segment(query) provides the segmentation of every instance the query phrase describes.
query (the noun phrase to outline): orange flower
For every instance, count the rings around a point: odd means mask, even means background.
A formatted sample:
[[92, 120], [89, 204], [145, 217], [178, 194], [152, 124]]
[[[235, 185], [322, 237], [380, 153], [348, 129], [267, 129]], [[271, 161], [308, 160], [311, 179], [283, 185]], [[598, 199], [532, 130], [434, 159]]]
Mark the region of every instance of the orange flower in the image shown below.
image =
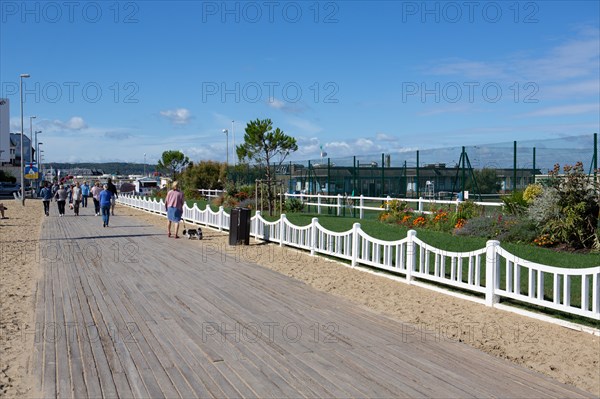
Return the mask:
[[421, 227], [425, 225], [426, 223], [426, 219], [422, 216], [418, 216], [413, 222], [413, 226], [417, 227]]

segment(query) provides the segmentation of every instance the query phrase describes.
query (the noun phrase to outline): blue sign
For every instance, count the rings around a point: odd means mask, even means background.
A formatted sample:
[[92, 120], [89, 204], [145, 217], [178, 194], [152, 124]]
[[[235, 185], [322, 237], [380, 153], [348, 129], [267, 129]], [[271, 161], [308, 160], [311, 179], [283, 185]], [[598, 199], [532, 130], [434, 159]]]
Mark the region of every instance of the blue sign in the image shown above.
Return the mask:
[[30, 163], [25, 165], [25, 171], [24, 169], [25, 174], [25, 178], [30, 179], [37, 179], [38, 177], [38, 171], [37, 164], [35, 163]]

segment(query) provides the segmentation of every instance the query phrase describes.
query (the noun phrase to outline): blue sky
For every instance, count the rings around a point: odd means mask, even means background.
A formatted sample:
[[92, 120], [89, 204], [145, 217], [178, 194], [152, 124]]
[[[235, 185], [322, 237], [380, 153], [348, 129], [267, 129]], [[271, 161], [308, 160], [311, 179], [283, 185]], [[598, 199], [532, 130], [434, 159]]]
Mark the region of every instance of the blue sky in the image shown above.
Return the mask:
[[29, 115], [36, 115], [34, 130], [41, 130], [45, 161], [120, 161], [155, 162], [165, 150], [180, 149], [193, 160], [225, 160], [227, 143], [222, 130], [229, 129], [230, 161], [233, 157], [233, 140], [240, 144], [247, 121], [268, 118], [299, 142], [295, 159], [319, 158], [320, 146], [332, 157], [523, 140], [541, 140], [600, 131], [600, 10], [598, 1], [468, 2], [357, 1], [307, 2], [136, 1], [126, 2], [37, 2], [5, 1], [0, 3], [0, 96], [11, 100], [11, 132], [20, 132], [18, 75], [28, 72], [32, 77], [25, 80], [25, 132], [29, 133]]

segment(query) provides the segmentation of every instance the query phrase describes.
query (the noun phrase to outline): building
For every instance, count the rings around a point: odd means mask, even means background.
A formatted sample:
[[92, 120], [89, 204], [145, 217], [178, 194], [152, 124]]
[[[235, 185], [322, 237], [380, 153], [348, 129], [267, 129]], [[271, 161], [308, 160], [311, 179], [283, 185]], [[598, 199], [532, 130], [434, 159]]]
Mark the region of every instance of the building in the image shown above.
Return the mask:
[[[10, 164], [17, 166], [21, 165], [21, 151], [20, 147], [21, 139], [21, 133], [10, 133], [10, 145], [11, 151], [14, 143], [14, 158], [10, 158]], [[35, 149], [32, 148], [31, 139], [27, 135], [23, 135], [24, 143], [23, 151], [24, 163], [26, 164], [30, 162], [32, 153], [35, 160]], [[10, 153], [12, 154], [12, 150]]]
[[11, 146], [10, 137], [10, 119], [9, 100], [5, 98], [0, 98], [0, 165], [6, 165], [10, 164], [10, 150]]

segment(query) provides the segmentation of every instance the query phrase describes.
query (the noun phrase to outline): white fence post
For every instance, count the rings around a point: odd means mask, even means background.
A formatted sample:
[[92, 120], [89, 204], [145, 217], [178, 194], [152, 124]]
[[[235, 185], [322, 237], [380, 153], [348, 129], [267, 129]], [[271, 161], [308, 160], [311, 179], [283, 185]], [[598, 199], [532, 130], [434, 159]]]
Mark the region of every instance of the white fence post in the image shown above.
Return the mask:
[[321, 212], [321, 194], [319, 194], [321, 193], [317, 194], [317, 212], [320, 216]]
[[499, 261], [497, 251], [500, 242], [496, 240], [490, 240], [486, 242], [486, 287], [485, 302], [486, 306], [492, 307], [499, 302], [499, 297], [495, 293], [496, 288], [499, 287], [500, 281], [499, 282], [500, 276], [497, 270]]
[[281, 214], [279, 222], [280, 234], [280, 241], [279, 245], [282, 246], [283, 246], [285, 235], [285, 225], [286, 216], [285, 214]]
[[358, 222], [353, 224], [352, 233], [352, 257], [351, 266], [356, 266], [358, 258], [358, 256], [360, 248], [360, 241], [358, 231], [361, 226]]
[[338, 194], [337, 197], [337, 216], [341, 216], [342, 208], [342, 198], [341, 194]]
[[364, 208], [363, 210], [364, 204], [364, 198], [362, 194], [360, 195], [359, 206], [359, 219], [363, 219], [364, 217]]
[[419, 197], [418, 202], [418, 212], [421, 213], [423, 212], [423, 198], [421, 197]]
[[317, 226], [318, 218], [312, 218], [311, 227], [311, 241], [310, 250], [311, 256], [315, 256], [315, 250], [317, 243]]
[[[264, 225], [260, 222], [261, 214], [262, 214], [260, 210], [255, 211], [255, 236], [254, 234], [255, 241], [259, 241], [259, 235], [263, 235], [264, 237]], [[262, 231], [260, 231], [260, 227], [262, 227]]]
[[388, 195], [386, 199], [385, 206], [385, 208], [388, 212], [389, 210], [389, 206], [391, 201], [391, 197]]
[[[221, 231], [223, 230], [224, 220], [223, 222], [224, 216], [224, 210], [223, 206], [220, 206], [219, 209], [219, 231]], [[208, 216], [208, 211], [207, 214]]]
[[416, 244], [413, 239], [417, 236], [417, 232], [414, 230], [409, 230], [407, 233], [407, 248], [406, 257], [407, 255], [406, 263], [407, 261], [406, 268], [406, 279], [408, 284], [411, 284], [412, 279], [412, 272], [415, 271], [416, 263]]

